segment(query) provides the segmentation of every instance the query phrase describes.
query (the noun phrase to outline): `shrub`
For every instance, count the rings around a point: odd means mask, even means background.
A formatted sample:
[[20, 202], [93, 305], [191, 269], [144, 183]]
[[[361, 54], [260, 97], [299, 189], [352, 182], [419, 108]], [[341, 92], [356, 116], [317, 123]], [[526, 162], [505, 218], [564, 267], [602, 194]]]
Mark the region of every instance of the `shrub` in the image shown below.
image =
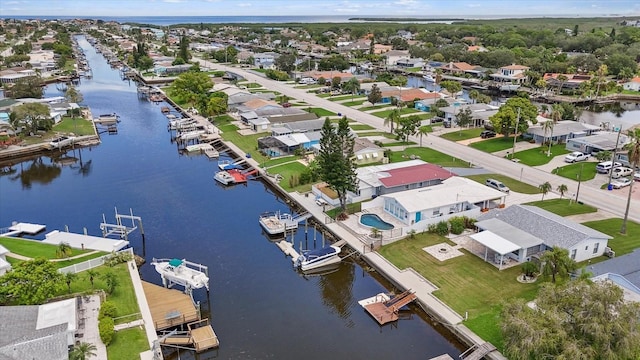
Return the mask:
[[116, 316], [117, 311], [116, 307], [114, 303], [110, 301], [104, 301], [101, 305], [98, 318], [100, 320], [106, 317], [115, 318]]
[[532, 262], [528, 261], [521, 265], [521, 269], [523, 274], [528, 277], [532, 277], [538, 271], [538, 267]]
[[109, 255], [108, 255], [105, 261], [105, 264], [111, 267], [118, 265], [118, 264], [127, 262], [133, 259], [133, 257], [131, 253], [127, 252], [113, 252]]
[[465, 228], [469, 229], [473, 229], [475, 226], [476, 219], [470, 218], [465, 216], [464, 218], [463, 216], [464, 222], [464, 224]]
[[427, 232], [430, 233], [437, 233], [437, 225], [435, 224], [429, 224], [427, 228]]
[[453, 217], [449, 219], [450, 229], [451, 233], [458, 235], [462, 233], [464, 231], [466, 222], [464, 217]]
[[98, 325], [100, 338], [107, 347], [113, 339], [115, 331], [114, 328], [114, 320], [110, 317], [105, 317], [100, 320]]
[[441, 221], [436, 224], [436, 234], [443, 236], [447, 235], [449, 232], [449, 228], [447, 222], [443, 221]]

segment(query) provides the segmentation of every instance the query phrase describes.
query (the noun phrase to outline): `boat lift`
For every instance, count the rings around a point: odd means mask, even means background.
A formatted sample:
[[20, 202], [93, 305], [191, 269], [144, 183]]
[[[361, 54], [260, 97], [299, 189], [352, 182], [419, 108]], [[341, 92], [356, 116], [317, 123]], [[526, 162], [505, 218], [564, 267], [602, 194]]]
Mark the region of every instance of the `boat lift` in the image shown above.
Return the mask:
[[[128, 235], [139, 228], [136, 225], [135, 221], [137, 221], [144, 241], [144, 232], [141, 217], [133, 215], [132, 209], [130, 209], [130, 215], [123, 214], [119, 214], [116, 207], [115, 212], [116, 224], [111, 224], [106, 222], [105, 216], [103, 213], [103, 221], [100, 225], [100, 229], [102, 230], [102, 234], [104, 238], [111, 236], [116, 236], [120, 238], [128, 241]], [[131, 228], [123, 224], [123, 220], [131, 220]]]

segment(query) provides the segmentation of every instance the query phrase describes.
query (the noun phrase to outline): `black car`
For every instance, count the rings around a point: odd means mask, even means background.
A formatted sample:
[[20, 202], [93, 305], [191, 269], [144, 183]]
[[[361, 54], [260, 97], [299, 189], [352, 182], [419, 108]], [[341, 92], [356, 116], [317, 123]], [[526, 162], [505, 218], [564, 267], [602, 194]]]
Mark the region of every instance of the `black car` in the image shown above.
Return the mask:
[[485, 130], [481, 132], [480, 137], [483, 138], [491, 138], [496, 136], [496, 133], [493, 131], [489, 130]]

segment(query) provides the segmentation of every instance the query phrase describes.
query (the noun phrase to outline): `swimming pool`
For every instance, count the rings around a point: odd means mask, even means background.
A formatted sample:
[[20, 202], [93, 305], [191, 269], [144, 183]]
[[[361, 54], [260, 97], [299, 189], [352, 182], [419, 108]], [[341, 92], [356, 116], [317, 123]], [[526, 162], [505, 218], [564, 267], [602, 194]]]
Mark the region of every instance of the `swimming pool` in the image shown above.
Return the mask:
[[363, 214], [360, 218], [360, 223], [366, 226], [372, 227], [376, 228], [380, 230], [389, 230], [394, 228], [394, 225], [388, 223], [381, 219], [378, 215], [374, 214]]

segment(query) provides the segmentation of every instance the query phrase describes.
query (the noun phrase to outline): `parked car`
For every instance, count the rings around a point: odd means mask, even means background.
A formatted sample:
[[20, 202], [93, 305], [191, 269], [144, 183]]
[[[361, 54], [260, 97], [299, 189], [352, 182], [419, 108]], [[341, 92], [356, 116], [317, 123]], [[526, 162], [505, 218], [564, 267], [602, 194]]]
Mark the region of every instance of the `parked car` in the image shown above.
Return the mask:
[[611, 177], [615, 179], [632, 175], [634, 171], [630, 168], [626, 167], [617, 167], [613, 169], [612, 170]]
[[584, 153], [575, 151], [567, 155], [566, 154], [564, 161], [568, 163], [572, 163], [580, 161], [584, 161], [590, 158], [590, 157], [592, 155]]
[[329, 204], [322, 198], [317, 198], [315, 201], [318, 206], [322, 206], [327, 205]]
[[614, 162], [609, 161], [605, 161], [605, 162], [598, 163], [596, 167], [597, 172], [602, 174], [606, 174], [614, 168], [616, 168], [622, 166], [622, 164], [618, 162], [612, 163]]
[[451, 121], [447, 120], [442, 122], [444, 123], [443, 124], [444, 128], [451, 128]]
[[631, 184], [631, 180], [628, 178], [620, 178], [618, 179], [613, 181], [609, 184], [615, 189], [619, 189], [630, 185]]
[[636, 181], [640, 181], [640, 171], [636, 171], [633, 176], [633, 179]]
[[484, 130], [480, 133], [480, 137], [483, 138], [491, 138], [496, 136], [496, 133], [494, 131], [488, 130]]
[[486, 185], [502, 192], [509, 193], [510, 189], [500, 181], [493, 179], [487, 179], [485, 183]]

